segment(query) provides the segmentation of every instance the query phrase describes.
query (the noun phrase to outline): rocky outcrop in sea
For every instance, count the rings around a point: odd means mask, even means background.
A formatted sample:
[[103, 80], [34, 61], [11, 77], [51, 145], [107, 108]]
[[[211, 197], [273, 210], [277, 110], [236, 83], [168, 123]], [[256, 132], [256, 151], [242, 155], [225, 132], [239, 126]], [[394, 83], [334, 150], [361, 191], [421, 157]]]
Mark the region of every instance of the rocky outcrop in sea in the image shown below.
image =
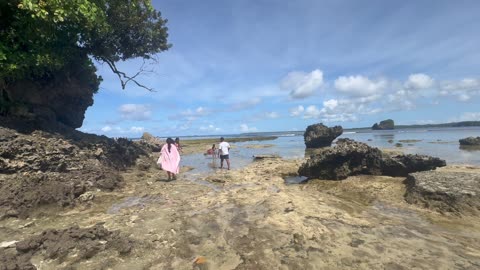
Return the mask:
[[343, 133], [343, 128], [340, 126], [335, 126], [330, 128], [320, 123], [321, 124], [316, 124], [308, 126], [304, 134], [304, 138], [305, 144], [307, 148], [317, 148], [330, 146], [333, 140], [339, 136]]
[[311, 156], [299, 169], [298, 173], [303, 176], [314, 178], [333, 180], [339, 180], [346, 179], [348, 176], [361, 174], [376, 175], [401, 176], [406, 176], [412, 172], [428, 170], [432, 170], [438, 167], [446, 166], [446, 162], [438, 158], [422, 155], [397, 155], [391, 156], [383, 153], [377, 148], [371, 147], [364, 143], [358, 142], [348, 139], [339, 139], [334, 147], [330, 147], [322, 149]]
[[480, 146], [480, 136], [478, 137], [469, 137], [462, 139], [459, 140], [460, 145], [463, 146]]
[[372, 130], [390, 130], [394, 129], [394, 121], [391, 119], [386, 119], [377, 124], [376, 122], [372, 127]]

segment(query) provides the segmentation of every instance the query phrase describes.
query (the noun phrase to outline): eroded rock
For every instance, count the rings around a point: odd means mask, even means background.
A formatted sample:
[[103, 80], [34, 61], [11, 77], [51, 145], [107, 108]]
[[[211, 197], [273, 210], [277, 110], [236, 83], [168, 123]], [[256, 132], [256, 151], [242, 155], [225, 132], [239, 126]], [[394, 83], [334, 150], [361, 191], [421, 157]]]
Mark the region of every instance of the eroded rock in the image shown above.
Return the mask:
[[321, 124], [316, 124], [308, 126], [304, 134], [304, 138], [305, 144], [307, 148], [317, 148], [330, 146], [333, 140], [339, 136], [343, 133], [343, 129], [341, 126], [337, 126], [330, 128], [320, 123]]
[[478, 213], [480, 209], [480, 173], [461, 172], [427, 171], [424, 172], [418, 172], [409, 174], [406, 181], [407, 189], [405, 196], [406, 201], [413, 204], [418, 204], [444, 213], [449, 212], [457, 214], [466, 213]]
[[93, 257], [105, 250], [116, 250], [120, 255], [125, 254], [130, 252], [133, 246], [133, 241], [127, 237], [123, 236], [117, 231], [110, 231], [101, 225], [96, 225], [89, 228], [81, 228], [77, 226], [62, 230], [49, 229], [38, 235], [30, 237], [15, 244], [15, 250], [4, 251], [0, 248], [0, 266], [8, 266], [5, 268], [0, 267], [0, 269], [37, 269], [29, 260], [34, 256], [40, 255], [46, 259], [57, 259], [64, 260], [65, 265], [69, 264], [67, 257], [75, 254], [75, 258], [73, 262], [82, 259], [88, 259]]
[[462, 139], [459, 140], [460, 145], [463, 146], [480, 146], [480, 136], [478, 137], [469, 137]]
[[446, 166], [446, 161], [432, 157], [420, 155], [401, 155], [391, 156], [384, 154], [377, 148], [371, 147], [364, 143], [358, 142], [348, 139], [339, 139], [334, 147], [321, 149], [310, 157], [299, 169], [298, 173], [304, 177], [335, 180], [341, 180], [353, 175], [363, 174], [376, 175], [401, 176], [406, 176], [411, 172], [426, 170], [431, 170], [437, 167]]

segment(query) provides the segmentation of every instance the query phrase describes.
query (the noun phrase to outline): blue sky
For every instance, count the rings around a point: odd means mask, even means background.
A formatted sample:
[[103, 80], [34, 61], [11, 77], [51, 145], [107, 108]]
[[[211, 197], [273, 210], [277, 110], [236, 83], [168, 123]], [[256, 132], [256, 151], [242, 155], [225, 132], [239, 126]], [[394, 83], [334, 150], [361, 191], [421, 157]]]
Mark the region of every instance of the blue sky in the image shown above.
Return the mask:
[[[106, 66], [98, 65], [98, 72], [105, 79], [94, 99], [94, 105], [87, 110], [82, 131], [110, 136], [139, 137], [145, 130], [157, 136], [174, 136], [293, 130], [304, 130], [308, 125], [321, 122], [327, 125], [341, 125], [345, 128], [368, 126], [390, 117], [398, 124], [438, 123], [480, 119], [480, 1], [405, 0], [401, 1], [367, 0], [298, 1], [266, 0], [197, 1], [191, 0], [154, 0], [153, 4], [168, 20], [170, 50], [159, 54], [158, 61], [149, 66], [154, 72], [142, 75], [141, 81], [156, 91], [150, 92], [131, 84], [123, 91], [119, 82]], [[143, 61], [132, 60], [117, 65], [129, 74], [135, 74]]]

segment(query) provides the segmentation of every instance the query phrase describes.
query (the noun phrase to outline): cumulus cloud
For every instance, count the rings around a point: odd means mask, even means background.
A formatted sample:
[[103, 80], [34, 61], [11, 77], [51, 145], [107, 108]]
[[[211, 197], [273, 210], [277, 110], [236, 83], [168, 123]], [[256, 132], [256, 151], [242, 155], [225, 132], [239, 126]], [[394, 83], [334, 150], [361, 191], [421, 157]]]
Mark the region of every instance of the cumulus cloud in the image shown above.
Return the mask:
[[411, 74], [408, 78], [408, 79], [405, 83], [405, 88], [410, 89], [420, 90], [421, 89], [426, 89], [430, 88], [434, 85], [434, 81], [432, 78], [425, 74], [421, 73], [416, 73], [418, 74]]
[[330, 110], [334, 110], [338, 105], [338, 100], [334, 99], [329, 99], [331, 100], [324, 101], [323, 104], [324, 107], [330, 109]]
[[274, 119], [279, 117], [279, 114], [276, 112], [267, 112], [263, 115], [267, 118]]
[[451, 122], [468, 121], [480, 121], [480, 112], [466, 112], [461, 115], [461, 116], [453, 118], [450, 119]]
[[290, 115], [293, 116], [298, 116], [302, 114], [304, 112], [305, 108], [301, 105], [298, 106], [293, 108], [291, 108], [289, 109]]
[[445, 81], [441, 83], [439, 91], [439, 96], [452, 96], [457, 98], [457, 100], [464, 102], [471, 100], [472, 97], [476, 96], [480, 96], [480, 79], [466, 78], [456, 81]]
[[250, 127], [246, 124], [241, 124], [240, 127], [240, 131], [243, 132], [256, 132], [257, 130], [257, 128], [255, 127]]
[[296, 99], [302, 99], [313, 95], [316, 90], [320, 89], [324, 84], [323, 77], [323, 73], [320, 69], [316, 69], [309, 73], [297, 71], [292, 72], [288, 73], [286, 77], [281, 80], [280, 86], [282, 89], [290, 91], [290, 97]]
[[334, 85], [337, 90], [342, 93], [351, 96], [356, 96], [363, 97], [367, 96], [376, 95], [383, 91], [387, 85], [387, 81], [383, 79], [375, 80], [371, 80], [363, 76], [358, 75], [356, 76], [341, 76], [335, 80]]
[[102, 127], [101, 130], [101, 131], [106, 132], [108, 132], [112, 130], [112, 127], [107, 125], [107, 126]]
[[151, 118], [152, 113], [149, 105], [139, 104], [124, 104], [120, 106], [119, 110], [122, 119], [127, 120], [141, 121], [148, 120]]
[[174, 115], [169, 117], [169, 119], [174, 120], [182, 120], [193, 121], [201, 117], [207, 116], [213, 112], [210, 109], [202, 107], [198, 107], [195, 109], [188, 109], [179, 113], [180, 114]]

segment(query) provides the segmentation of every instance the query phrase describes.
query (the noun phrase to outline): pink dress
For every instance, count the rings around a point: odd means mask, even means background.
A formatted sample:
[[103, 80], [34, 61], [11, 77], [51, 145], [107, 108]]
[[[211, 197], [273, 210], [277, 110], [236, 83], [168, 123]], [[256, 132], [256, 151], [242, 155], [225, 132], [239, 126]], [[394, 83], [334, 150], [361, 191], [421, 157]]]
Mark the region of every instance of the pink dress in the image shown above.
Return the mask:
[[161, 165], [162, 170], [163, 170], [177, 174], [179, 173], [180, 155], [178, 151], [176, 146], [173, 144], [171, 144], [171, 148], [169, 153], [168, 148], [168, 144], [164, 144], [162, 148], [160, 153], [160, 157], [157, 162], [157, 164]]

